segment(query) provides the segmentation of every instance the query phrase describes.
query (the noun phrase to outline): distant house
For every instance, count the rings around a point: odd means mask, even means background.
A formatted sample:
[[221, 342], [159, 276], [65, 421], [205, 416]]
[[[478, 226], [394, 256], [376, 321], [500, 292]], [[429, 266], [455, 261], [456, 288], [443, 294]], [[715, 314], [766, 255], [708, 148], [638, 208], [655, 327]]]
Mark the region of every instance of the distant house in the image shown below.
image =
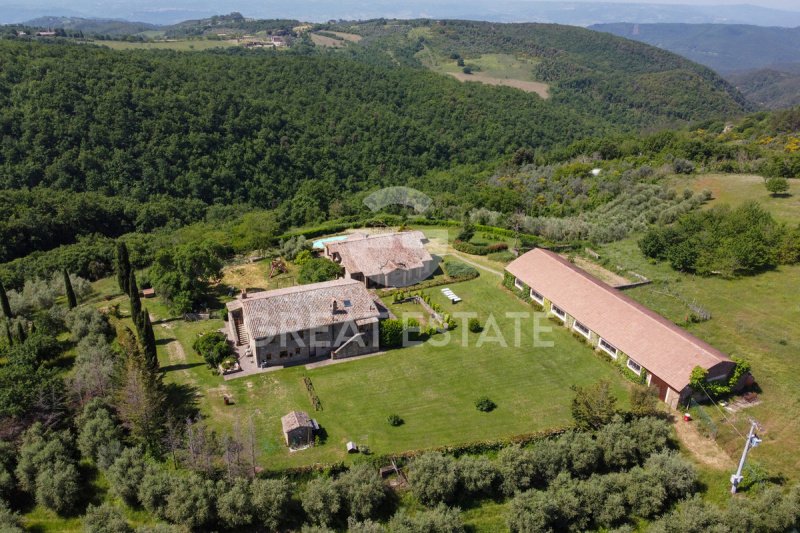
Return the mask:
[[346, 279], [332, 281], [261, 292], [250, 295], [243, 293], [240, 298], [227, 304], [229, 336], [236, 345], [249, 347], [256, 358], [259, 366], [280, 365], [316, 357], [329, 355], [334, 358], [343, 358], [372, 352], [378, 350], [378, 321], [388, 317], [388, 310], [359, 281]]
[[273, 46], [280, 47], [285, 46], [287, 45], [287, 41], [285, 37], [276, 35], [272, 35], [274, 36], [271, 36], [271, 43]]
[[351, 235], [345, 240], [325, 242], [325, 255], [343, 267], [347, 278], [360, 281], [367, 287], [403, 287], [419, 283], [433, 274], [438, 265], [424, 245], [429, 242], [421, 231], [408, 231], [372, 235], [360, 234]]
[[647, 384], [658, 388], [660, 399], [675, 408], [692, 394], [689, 382], [691, 371], [698, 366], [708, 370], [708, 380], [727, 380], [736, 365], [725, 354], [615, 289], [590, 275], [557, 254], [543, 249], [534, 249], [511, 262], [506, 269], [509, 283], [523, 296], [543, 307], [544, 311], [584, 338], [588, 343], [643, 379]]
[[313, 445], [315, 432], [320, 429], [316, 421], [310, 418], [306, 412], [296, 411], [292, 411], [281, 418], [282, 429], [287, 446], [294, 448], [298, 448]]
[[151, 288], [147, 288], [140, 291], [142, 297], [147, 298], [151, 298], [155, 297], [155, 289]]
[[43, 37], [53, 37], [57, 35], [58, 34], [54, 31], [40, 31], [36, 33], [36, 36]]

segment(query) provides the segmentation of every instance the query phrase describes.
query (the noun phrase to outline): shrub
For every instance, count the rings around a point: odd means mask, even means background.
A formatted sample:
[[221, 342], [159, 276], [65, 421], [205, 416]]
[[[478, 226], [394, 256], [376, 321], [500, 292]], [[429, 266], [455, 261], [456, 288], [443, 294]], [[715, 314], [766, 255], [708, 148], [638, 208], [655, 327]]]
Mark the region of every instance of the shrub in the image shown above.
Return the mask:
[[373, 517], [386, 498], [384, 487], [377, 470], [369, 463], [356, 464], [349, 470], [341, 475], [336, 481], [341, 491], [342, 499], [346, 504], [350, 517], [361, 520]]
[[458, 486], [458, 474], [455, 461], [452, 457], [446, 456], [438, 452], [428, 452], [417, 457], [411, 464], [409, 471], [409, 479], [412, 489], [420, 501], [425, 505], [432, 506], [442, 503], [450, 503], [456, 495]]
[[485, 396], [483, 396], [476, 401], [475, 405], [478, 410], [482, 412], [490, 412], [497, 407], [495, 403], [489, 398]]
[[251, 485], [251, 494], [254, 511], [256, 518], [265, 529], [269, 531], [273, 531], [278, 530], [280, 524], [286, 513], [288, 504], [291, 498], [292, 484], [285, 478], [280, 479], [255, 479]]
[[119, 509], [107, 503], [97, 506], [89, 505], [83, 520], [84, 529], [85, 533], [128, 533], [134, 531], [127, 522]]
[[482, 325], [478, 319], [473, 317], [469, 319], [468, 324], [468, 328], [470, 332], [476, 333], [480, 333], [483, 329]]
[[443, 269], [447, 276], [454, 279], [471, 279], [478, 276], [479, 274], [478, 270], [473, 266], [463, 262], [451, 259], [446, 259], [442, 265]]
[[404, 421], [400, 416], [396, 414], [391, 414], [393, 415], [389, 415], [387, 419], [389, 424], [394, 427], [401, 426], [404, 422]]
[[417, 512], [411, 514], [402, 509], [392, 517], [389, 523], [389, 530], [395, 533], [464, 533], [465, 529], [462, 521], [460, 509], [447, 507], [446, 505], [442, 504], [430, 510]]
[[239, 478], [225, 491], [217, 494], [216, 503], [217, 512], [220, 522], [228, 528], [242, 528], [251, 524], [253, 520], [253, 515], [255, 511], [252, 500], [250, 484], [248, 480], [244, 478]]
[[311, 480], [307, 485], [305, 490], [301, 495], [301, 502], [304, 510], [314, 523], [325, 526], [331, 523], [339, 512], [342, 505], [342, 499], [338, 485], [328, 478], [320, 477]]
[[215, 368], [227, 357], [231, 356], [233, 352], [226, 336], [220, 332], [213, 332], [202, 336], [195, 340], [193, 344], [193, 348], [206, 362], [209, 368]]
[[342, 274], [342, 267], [336, 263], [326, 258], [312, 258], [305, 262], [301, 267], [298, 276], [298, 282], [301, 284], [307, 284], [328, 281], [338, 279]]
[[457, 460], [457, 468], [462, 487], [468, 493], [474, 496], [491, 494], [493, 488], [498, 478], [498, 471], [494, 464], [488, 458], [481, 456], [464, 456]]
[[113, 492], [123, 500], [128, 506], [135, 506], [139, 504], [139, 491], [146, 469], [146, 463], [142, 448], [125, 448], [107, 471], [106, 476]]

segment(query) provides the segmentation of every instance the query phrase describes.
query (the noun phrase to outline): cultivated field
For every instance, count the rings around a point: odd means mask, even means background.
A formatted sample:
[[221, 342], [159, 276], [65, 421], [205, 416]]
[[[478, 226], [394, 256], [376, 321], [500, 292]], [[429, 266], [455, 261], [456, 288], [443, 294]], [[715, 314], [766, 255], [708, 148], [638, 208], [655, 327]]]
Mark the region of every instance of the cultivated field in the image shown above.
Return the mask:
[[473, 71], [470, 75], [463, 72], [463, 67], [459, 66], [456, 61], [442, 56], [427, 46], [416, 55], [426, 67], [437, 72], [450, 75], [461, 81], [471, 81], [493, 85], [507, 86], [538, 94], [545, 99], [549, 97], [549, 85], [535, 80], [532, 72], [538, 61], [507, 54], [484, 54], [477, 58], [470, 58], [465, 60], [465, 65], [472, 67]]
[[[343, 32], [325, 31], [324, 34], [314, 32], [310, 33], [310, 36], [315, 45], [325, 47], [340, 48], [345, 46], [350, 42], [359, 42], [363, 38], [359, 35]], [[329, 36], [334, 34], [336, 37]]]
[[200, 51], [218, 48], [225, 48], [240, 45], [236, 40], [222, 40], [194, 39], [192, 40], [176, 40], [149, 42], [105, 41], [94, 41], [94, 44], [111, 48], [117, 50], [159, 49], [163, 49], [181, 51]]

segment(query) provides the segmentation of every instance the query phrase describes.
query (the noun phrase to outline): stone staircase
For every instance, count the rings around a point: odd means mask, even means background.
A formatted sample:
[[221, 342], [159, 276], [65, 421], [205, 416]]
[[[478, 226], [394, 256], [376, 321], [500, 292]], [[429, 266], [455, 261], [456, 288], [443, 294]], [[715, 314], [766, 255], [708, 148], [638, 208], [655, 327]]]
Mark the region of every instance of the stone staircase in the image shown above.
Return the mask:
[[245, 345], [249, 343], [249, 337], [243, 320], [239, 319], [235, 321], [238, 342], [237, 345]]

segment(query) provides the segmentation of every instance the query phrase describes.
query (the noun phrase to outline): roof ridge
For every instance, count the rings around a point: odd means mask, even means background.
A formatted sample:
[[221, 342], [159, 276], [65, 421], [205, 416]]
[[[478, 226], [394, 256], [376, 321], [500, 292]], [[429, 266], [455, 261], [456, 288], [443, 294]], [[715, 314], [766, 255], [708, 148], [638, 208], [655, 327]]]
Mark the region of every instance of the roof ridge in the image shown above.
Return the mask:
[[538, 248], [535, 250], [542, 250], [546, 256], [566, 266], [589, 281], [601, 288], [616, 299], [621, 302], [637, 309], [660, 325], [663, 328], [679, 334], [693, 346], [720, 361], [727, 361], [728, 357], [720, 357], [721, 352], [709, 344], [690, 333], [661, 315], [643, 305], [624, 294], [620, 290], [613, 287], [590, 274], [553, 251], [543, 248]]

